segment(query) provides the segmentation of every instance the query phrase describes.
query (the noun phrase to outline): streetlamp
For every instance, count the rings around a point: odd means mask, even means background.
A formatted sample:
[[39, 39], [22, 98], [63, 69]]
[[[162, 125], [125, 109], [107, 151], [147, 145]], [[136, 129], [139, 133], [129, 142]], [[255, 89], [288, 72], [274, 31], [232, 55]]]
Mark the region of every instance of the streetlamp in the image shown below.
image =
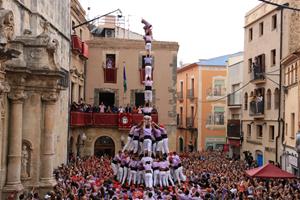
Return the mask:
[[298, 174], [298, 177], [300, 177], [300, 131], [299, 129], [296, 135], [296, 144], [295, 148], [297, 152], [298, 156], [297, 157], [297, 166], [298, 172], [297, 170]]
[[89, 23], [96, 20], [111, 14], [116, 12], [118, 13], [117, 16], [118, 18], [122, 18], [123, 14], [122, 16], [122, 11], [119, 9], [115, 9], [117, 10], [114, 10], [105, 14], [94, 18], [85, 22], [84, 22], [72, 27], [73, 30], [79, 27]]

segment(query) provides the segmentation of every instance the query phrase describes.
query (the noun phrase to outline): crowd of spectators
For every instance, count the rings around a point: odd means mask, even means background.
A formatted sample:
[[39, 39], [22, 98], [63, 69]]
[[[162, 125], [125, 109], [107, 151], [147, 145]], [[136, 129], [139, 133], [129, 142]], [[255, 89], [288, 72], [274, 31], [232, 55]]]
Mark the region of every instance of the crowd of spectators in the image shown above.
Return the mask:
[[[112, 106], [108, 105], [106, 105], [102, 102], [97, 106], [93, 106], [89, 104], [83, 103], [85, 102], [81, 99], [78, 103], [74, 102], [71, 105], [71, 111], [83, 112], [87, 112], [106, 113], [128, 113], [139, 114], [143, 114], [143, 106], [137, 106], [139, 107], [134, 106], [130, 106], [128, 103], [125, 107], [121, 106], [117, 107], [113, 105]], [[152, 113], [152, 114], [156, 114], [157, 112], [157, 110], [153, 104]]]
[[112, 178], [111, 161], [108, 157], [102, 157], [100, 158], [92, 157], [84, 159], [74, 159], [69, 165], [62, 165], [53, 172], [58, 183], [53, 189], [41, 198], [37, 192], [24, 193], [22, 199], [38, 200], [41, 199], [51, 199], [81, 200], [92, 199], [90, 200], [111, 199], [115, 200], [122, 199], [141, 199], [150, 200], [161, 199], [198, 200], [202, 199], [221, 200], [243, 200], [269, 200], [273, 199], [286, 200], [300, 199], [300, 182], [296, 179], [258, 179], [245, 176], [245, 170], [250, 167], [246, 161], [228, 159], [222, 152], [211, 152], [189, 153], [181, 155], [182, 161], [187, 177], [187, 181], [180, 186], [164, 188], [157, 187], [152, 190], [146, 190], [143, 185], [130, 185], [123, 186]]

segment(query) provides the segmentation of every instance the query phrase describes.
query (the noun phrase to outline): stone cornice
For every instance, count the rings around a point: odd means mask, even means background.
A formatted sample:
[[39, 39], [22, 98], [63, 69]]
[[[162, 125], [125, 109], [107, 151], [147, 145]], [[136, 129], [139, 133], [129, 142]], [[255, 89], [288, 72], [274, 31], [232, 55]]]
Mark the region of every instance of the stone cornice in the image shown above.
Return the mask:
[[[104, 49], [137, 49], [144, 50], [145, 48], [145, 44], [143, 40], [131, 40], [127, 39], [109, 38], [97, 38], [97, 39], [86, 41], [89, 46], [89, 48], [98, 48], [100, 47]], [[180, 45], [176, 42], [152, 41], [152, 49], [157, 50], [165, 49], [167, 50], [174, 51], [178, 51]]]

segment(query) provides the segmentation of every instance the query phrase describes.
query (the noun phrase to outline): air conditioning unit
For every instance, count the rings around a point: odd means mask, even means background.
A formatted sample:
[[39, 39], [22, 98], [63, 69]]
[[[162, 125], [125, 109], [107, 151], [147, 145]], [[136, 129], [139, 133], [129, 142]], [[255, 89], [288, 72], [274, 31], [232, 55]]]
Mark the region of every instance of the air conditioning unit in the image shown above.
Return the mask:
[[113, 29], [105, 29], [105, 37], [115, 37], [115, 30]]

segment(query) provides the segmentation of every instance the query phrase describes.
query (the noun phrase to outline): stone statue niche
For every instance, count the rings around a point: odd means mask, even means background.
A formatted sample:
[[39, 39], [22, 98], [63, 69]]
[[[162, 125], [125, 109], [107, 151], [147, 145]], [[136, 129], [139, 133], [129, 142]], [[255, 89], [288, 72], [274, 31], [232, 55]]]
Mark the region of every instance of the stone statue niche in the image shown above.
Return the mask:
[[31, 150], [30, 145], [26, 142], [23, 141], [22, 145], [21, 162], [21, 179], [25, 179], [30, 178], [30, 171], [31, 155]]

